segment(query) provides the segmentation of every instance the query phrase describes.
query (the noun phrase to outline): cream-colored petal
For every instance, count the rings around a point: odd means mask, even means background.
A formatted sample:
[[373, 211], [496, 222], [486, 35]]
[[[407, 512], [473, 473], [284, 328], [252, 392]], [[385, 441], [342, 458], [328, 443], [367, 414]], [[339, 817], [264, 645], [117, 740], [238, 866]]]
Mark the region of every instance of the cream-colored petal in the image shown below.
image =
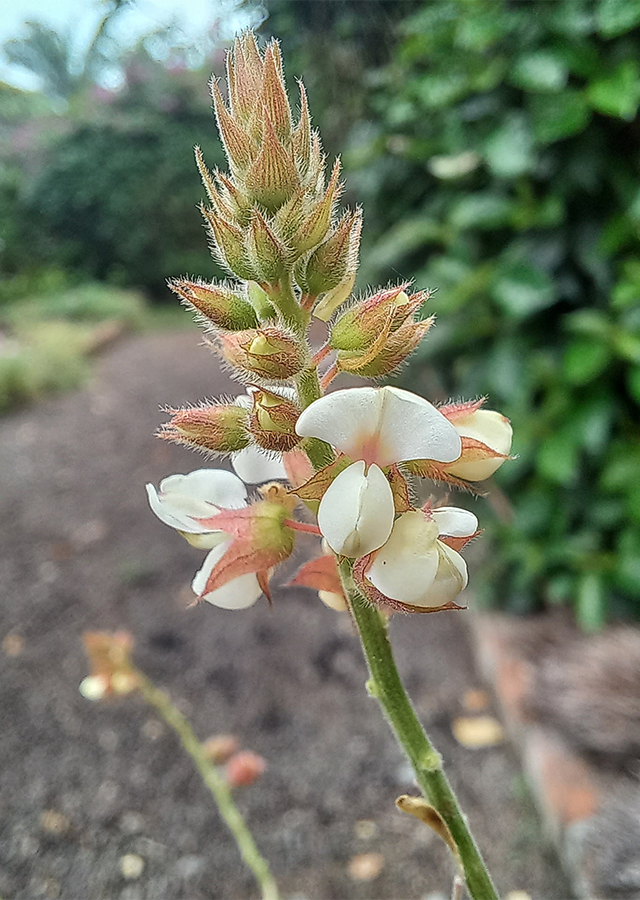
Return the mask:
[[[468, 437], [483, 443], [498, 453], [507, 456], [510, 452], [512, 441], [512, 428], [508, 419], [496, 411], [480, 409], [469, 415], [455, 420], [455, 428], [461, 436]], [[504, 462], [504, 458], [464, 461], [464, 455], [461, 460], [448, 467], [448, 472], [456, 477], [471, 481], [480, 481], [489, 478]]]
[[391, 488], [384, 474], [377, 465], [370, 466], [367, 473], [364, 461], [357, 461], [339, 474], [323, 496], [318, 511], [318, 525], [329, 546], [338, 554], [356, 558], [363, 556], [382, 546], [389, 536], [393, 527], [394, 505]]
[[195, 594], [212, 604], [225, 609], [244, 609], [254, 604], [261, 594], [262, 590], [254, 573], [249, 573], [241, 576], [213, 591], [202, 595], [202, 591], [206, 590], [206, 583], [214, 567], [224, 554], [232, 542], [226, 540], [224, 543], [211, 550], [205, 559], [202, 567], [196, 574], [192, 583], [192, 588]]
[[425, 593], [435, 578], [438, 570], [439, 556], [437, 545], [437, 525], [432, 521], [427, 520], [422, 511], [411, 511], [400, 516], [396, 522], [389, 539], [376, 555], [367, 573], [368, 580], [383, 594], [391, 599], [410, 605], [422, 605]]
[[460, 456], [461, 448], [460, 436], [453, 426], [433, 405], [423, 398], [408, 391], [393, 387], [385, 387], [380, 390], [382, 401], [380, 416], [378, 464], [384, 467], [392, 463], [416, 459], [430, 459], [447, 463], [454, 461]]
[[439, 559], [438, 570], [435, 578], [422, 598], [416, 605], [427, 607], [439, 607], [455, 600], [468, 583], [468, 575], [466, 563], [459, 553], [438, 540], [437, 545]]
[[242, 450], [232, 454], [231, 461], [232, 466], [237, 474], [247, 484], [258, 484], [273, 480], [288, 479], [282, 459], [281, 454], [273, 455], [254, 445], [250, 445]]
[[215, 515], [218, 507], [239, 508], [246, 505], [247, 488], [238, 477], [232, 473], [221, 469], [200, 469], [186, 475], [178, 474], [167, 477], [161, 482], [158, 490], [151, 484], [146, 485], [149, 502], [154, 513], [165, 523], [181, 531], [198, 534], [210, 532], [211, 528], [202, 526], [194, 520]]
[[433, 519], [438, 526], [438, 530], [440, 535], [452, 537], [469, 537], [477, 532], [479, 524], [476, 516], [468, 510], [454, 507], [440, 507], [432, 511]]
[[318, 591], [318, 597], [328, 607], [336, 611], [344, 611], [348, 609], [348, 605], [343, 595], [334, 592], [326, 591]]

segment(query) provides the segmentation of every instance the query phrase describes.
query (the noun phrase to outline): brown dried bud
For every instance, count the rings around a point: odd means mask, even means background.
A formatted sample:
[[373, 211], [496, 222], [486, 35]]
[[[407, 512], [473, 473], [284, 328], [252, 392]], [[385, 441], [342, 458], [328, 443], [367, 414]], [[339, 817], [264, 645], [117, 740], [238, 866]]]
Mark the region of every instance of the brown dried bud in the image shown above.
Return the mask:
[[159, 434], [160, 438], [198, 449], [203, 449], [222, 454], [236, 452], [248, 446], [250, 442], [248, 431], [249, 412], [244, 408], [233, 404], [215, 403], [217, 404], [204, 404], [198, 407], [177, 409], [170, 410], [171, 420], [163, 425]]
[[291, 451], [300, 441], [300, 437], [296, 434], [295, 426], [301, 411], [296, 404], [279, 394], [263, 389], [258, 389], [253, 394], [254, 406], [250, 417], [249, 428], [256, 443], [264, 449], [281, 452]]
[[233, 331], [238, 331], [256, 327], [258, 323], [258, 318], [253, 307], [248, 301], [229, 289], [202, 282], [196, 282], [180, 279], [170, 279], [168, 285], [185, 303], [218, 328]]
[[303, 352], [299, 344], [291, 334], [275, 326], [267, 326], [259, 329], [251, 329], [233, 334], [229, 333], [221, 333], [218, 337], [219, 348], [223, 357], [230, 365], [252, 375], [268, 379], [283, 380], [289, 379], [300, 372], [304, 365]]

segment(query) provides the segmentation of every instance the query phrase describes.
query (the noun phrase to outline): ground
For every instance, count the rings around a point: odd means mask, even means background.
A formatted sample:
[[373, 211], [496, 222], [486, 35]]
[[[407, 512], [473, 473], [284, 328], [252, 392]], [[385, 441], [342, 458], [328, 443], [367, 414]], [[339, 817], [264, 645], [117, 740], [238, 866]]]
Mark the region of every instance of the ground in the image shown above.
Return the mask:
[[[203, 466], [200, 457], [157, 440], [152, 434], [163, 419], [160, 405], [180, 405], [234, 390], [194, 331], [131, 337], [111, 349], [99, 362], [90, 386], [4, 418], [0, 432], [0, 576], [2, 652], [0, 774], [0, 895], [17, 900], [36, 898], [152, 900], [248, 900], [259, 895], [191, 762], [175, 738], [139, 698], [96, 704], [81, 698], [77, 686], [88, 671], [79, 640], [84, 630], [126, 628], [136, 639], [135, 661], [187, 713], [200, 737], [230, 732], [268, 761], [264, 776], [237, 799], [286, 897], [322, 900], [349, 898], [422, 898], [435, 893], [450, 895], [453, 871], [443, 844], [426, 827], [394, 809], [396, 795], [414, 790], [411, 773], [376, 705], [364, 692], [365, 666], [348, 616], [326, 609], [310, 590], [278, 589], [272, 610], [263, 599], [249, 611], [231, 612], [205, 605], [188, 609], [190, 580], [202, 556], [149, 513], [143, 483]], [[472, 658], [464, 612], [395, 618], [390, 631], [401, 671], [421, 718], [435, 740], [502, 894], [517, 891], [552, 900], [568, 897], [568, 887], [540, 830], [513, 753], [505, 744], [475, 751], [456, 743], [449, 724], [461, 711], [464, 692], [481, 686]], [[348, 874], [351, 858], [362, 853], [383, 854], [381, 873], [369, 882]], [[132, 852], [146, 863], [139, 879], [124, 879], [119, 860]], [[313, 548], [313, 539], [305, 537], [296, 564]]]

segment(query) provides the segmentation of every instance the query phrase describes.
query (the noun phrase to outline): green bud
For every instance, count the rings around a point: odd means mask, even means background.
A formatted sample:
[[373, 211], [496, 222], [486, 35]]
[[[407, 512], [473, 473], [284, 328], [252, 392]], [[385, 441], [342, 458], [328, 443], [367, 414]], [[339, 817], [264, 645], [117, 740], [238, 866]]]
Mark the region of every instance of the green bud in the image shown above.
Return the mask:
[[171, 279], [168, 283], [169, 287], [188, 305], [193, 308], [218, 328], [233, 331], [239, 331], [257, 327], [258, 321], [255, 310], [249, 302], [228, 289], [219, 287], [215, 285], [178, 279]]

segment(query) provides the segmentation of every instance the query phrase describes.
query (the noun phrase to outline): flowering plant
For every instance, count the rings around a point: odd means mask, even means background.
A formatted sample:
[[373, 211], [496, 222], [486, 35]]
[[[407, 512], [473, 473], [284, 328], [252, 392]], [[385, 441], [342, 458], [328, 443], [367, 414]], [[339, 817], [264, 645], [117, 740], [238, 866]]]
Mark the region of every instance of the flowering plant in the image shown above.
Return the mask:
[[[397, 370], [432, 326], [433, 318], [417, 319], [429, 293], [408, 293], [408, 284], [377, 290], [362, 298], [353, 298], [362, 216], [359, 209], [338, 214], [340, 161], [328, 172], [319, 137], [312, 127], [305, 90], [300, 83], [300, 113], [295, 120], [287, 97], [278, 43], [272, 42], [261, 53], [251, 32], [243, 34], [227, 57], [228, 102], [215, 81], [211, 84], [215, 113], [231, 171], [210, 173], [198, 148], [195, 157], [209, 199], [202, 209], [213, 253], [234, 279], [221, 285], [176, 278], [170, 284], [204, 329], [207, 341], [247, 390], [233, 400], [173, 410], [160, 436], [215, 456], [229, 456], [236, 474], [220, 469], [201, 469], [146, 486], [153, 512], [197, 548], [209, 551], [192, 584], [197, 600], [232, 609], [248, 608], [264, 593], [269, 600], [272, 570], [292, 554], [299, 532], [323, 537], [322, 554], [304, 565], [293, 581], [316, 589], [323, 600], [335, 608], [349, 609], [360, 633], [371, 674], [371, 686], [415, 768], [418, 781], [455, 855], [473, 898], [497, 896], [436, 754], [419, 724], [399, 680], [386, 633], [386, 622], [392, 611], [429, 612], [464, 608], [457, 601], [469, 578], [460, 550], [479, 533], [477, 517], [465, 509], [414, 501], [413, 480], [420, 477], [474, 491], [474, 483], [486, 479], [509, 457], [511, 426], [501, 414], [485, 409], [483, 400], [437, 406], [403, 389], [370, 386], [325, 392], [340, 371], [375, 379]], [[327, 324], [327, 342], [314, 353], [308, 335], [313, 317]], [[247, 484], [259, 485], [256, 498], [250, 499]]]

